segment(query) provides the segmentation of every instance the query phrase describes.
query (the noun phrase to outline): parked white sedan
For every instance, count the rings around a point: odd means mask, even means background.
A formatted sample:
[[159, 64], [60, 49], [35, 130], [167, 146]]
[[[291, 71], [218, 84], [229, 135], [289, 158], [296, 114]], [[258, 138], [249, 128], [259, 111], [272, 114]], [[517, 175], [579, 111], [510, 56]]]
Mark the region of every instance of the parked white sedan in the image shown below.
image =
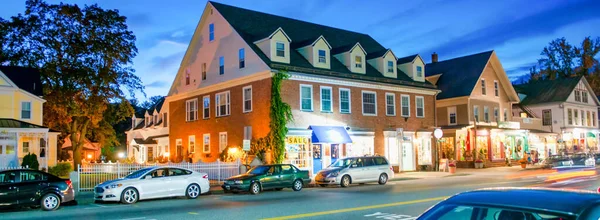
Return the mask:
[[94, 199], [97, 201], [119, 201], [126, 204], [131, 204], [135, 203], [139, 200], [159, 198], [182, 196], [192, 199], [196, 198], [201, 194], [209, 192], [209, 182], [207, 173], [201, 173], [185, 169], [174, 167], [151, 167], [138, 170], [123, 178], [104, 182], [96, 186], [94, 192]]

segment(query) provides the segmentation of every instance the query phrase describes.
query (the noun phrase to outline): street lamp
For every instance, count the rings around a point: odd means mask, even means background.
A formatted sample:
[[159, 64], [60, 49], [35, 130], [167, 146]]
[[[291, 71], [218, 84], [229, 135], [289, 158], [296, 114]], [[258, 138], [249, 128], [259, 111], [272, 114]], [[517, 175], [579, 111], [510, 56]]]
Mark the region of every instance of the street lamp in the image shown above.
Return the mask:
[[124, 158], [125, 154], [123, 152], [119, 152], [117, 156], [119, 156], [117, 157], [121, 159]]
[[442, 138], [443, 134], [443, 133], [442, 129], [438, 128], [437, 127], [434, 131], [434, 136], [436, 139], [436, 145], [434, 154], [435, 156], [435, 161], [434, 166], [435, 164], [434, 170], [439, 171], [439, 139]]

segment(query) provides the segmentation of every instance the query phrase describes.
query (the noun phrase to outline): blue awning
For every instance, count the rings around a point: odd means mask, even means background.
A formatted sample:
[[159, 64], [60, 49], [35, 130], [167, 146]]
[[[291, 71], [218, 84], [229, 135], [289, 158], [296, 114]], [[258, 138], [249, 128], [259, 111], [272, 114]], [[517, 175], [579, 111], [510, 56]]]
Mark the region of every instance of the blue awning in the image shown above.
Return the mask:
[[353, 143], [345, 128], [341, 126], [311, 126], [308, 128], [313, 131], [312, 133], [311, 142], [314, 143], [343, 144], [346, 143]]

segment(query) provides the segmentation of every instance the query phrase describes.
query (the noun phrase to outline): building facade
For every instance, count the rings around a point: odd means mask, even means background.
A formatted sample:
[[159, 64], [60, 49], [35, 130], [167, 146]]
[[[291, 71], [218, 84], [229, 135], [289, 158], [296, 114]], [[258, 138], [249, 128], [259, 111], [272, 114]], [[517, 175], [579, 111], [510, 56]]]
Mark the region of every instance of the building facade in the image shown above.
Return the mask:
[[40, 167], [46, 167], [55, 165], [57, 160], [57, 137], [59, 133], [46, 127], [42, 126], [43, 118], [43, 106], [44, 102], [40, 74], [38, 70], [30, 68], [7, 66], [0, 66], [0, 103], [3, 103], [0, 107], [0, 167], [13, 167], [20, 166], [24, 156], [30, 153], [37, 155]]
[[398, 59], [395, 54], [367, 35], [239, 8], [213, 2], [208, 2], [165, 102], [169, 120], [173, 126], [169, 126], [169, 144], [172, 158], [189, 158], [193, 161], [211, 162], [216, 160], [227, 146], [242, 146], [244, 140], [253, 141], [268, 135], [269, 131], [273, 75], [286, 73], [289, 77], [281, 85], [281, 99], [291, 107], [294, 120], [287, 125], [289, 130], [286, 141], [285, 162], [296, 164], [299, 168], [315, 172], [341, 158], [369, 154], [386, 155], [396, 170], [416, 170], [419, 165], [432, 165], [432, 133], [435, 123], [435, 97], [439, 90], [424, 78], [425, 66], [420, 56], [412, 56]]
[[134, 113], [132, 117], [132, 124], [130, 129], [126, 131], [127, 137], [127, 157], [132, 159], [138, 163], [148, 163], [163, 162], [167, 161], [170, 156], [169, 139], [169, 122], [168, 111], [163, 99], [160, 100], [153, 106], [142, 114], [138, 114]]

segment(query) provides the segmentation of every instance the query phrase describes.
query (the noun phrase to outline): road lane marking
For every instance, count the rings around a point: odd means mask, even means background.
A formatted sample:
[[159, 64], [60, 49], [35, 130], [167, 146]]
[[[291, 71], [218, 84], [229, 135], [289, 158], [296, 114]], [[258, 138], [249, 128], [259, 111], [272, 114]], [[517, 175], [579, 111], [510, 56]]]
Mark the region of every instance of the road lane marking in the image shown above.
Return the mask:
[[308, 213], [293, 215], [268, 218], [262, 220], [279, 220], [294, 219], [311, 217], [331, 214], [335, 214], [347, 212], [359, 211], [373, 209], [405, 205], [420, 203], [435, 201], [443, 200], [449, 197], [445, 196], [442, 196], [444, 197], [439, 197], [423, 199], [407, 201], [391, 203], [375, 205], [365, 206], [350, 208], [334, 210], [318, 212]]
[[377, 212], [375, 213], [364, 215], [364, 217], [370, 217], [379, 218], [387, 220], [414, 220], [418, 217], [413, 217], [409, 215], [395, 214], [385, 213]]

